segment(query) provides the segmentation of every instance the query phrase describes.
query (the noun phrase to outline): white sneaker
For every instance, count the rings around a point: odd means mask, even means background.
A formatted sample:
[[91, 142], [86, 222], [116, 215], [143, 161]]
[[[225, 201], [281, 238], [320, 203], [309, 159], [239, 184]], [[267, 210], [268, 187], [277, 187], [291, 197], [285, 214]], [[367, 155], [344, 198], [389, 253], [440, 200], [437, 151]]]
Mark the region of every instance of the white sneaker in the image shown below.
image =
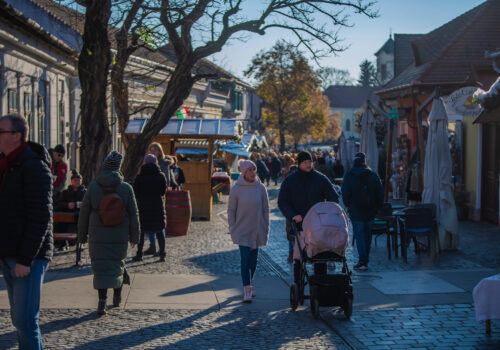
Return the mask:
[[252, 285], [250, 286], [251, 290], [251, 297], [254, 298], [255, 298], [256, 294], [255, 296], [254, 286]]

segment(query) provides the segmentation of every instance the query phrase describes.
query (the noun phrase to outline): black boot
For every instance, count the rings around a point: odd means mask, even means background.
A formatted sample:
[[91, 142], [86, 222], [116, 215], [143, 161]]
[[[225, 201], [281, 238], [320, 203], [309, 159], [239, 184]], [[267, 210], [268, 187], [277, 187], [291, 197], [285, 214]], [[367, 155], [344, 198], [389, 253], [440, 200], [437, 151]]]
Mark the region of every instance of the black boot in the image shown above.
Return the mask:
[[121, 302], [121, 295], [114, 295], [113, 298], [113, 307], [119, 307]]
[[97, 310], [97, 314], [100, 316], [106, 315], [106, 299], [99, 299]]
[[137, 253], [135, 257], [132, 258], [133, 261], [138, 262], [143, 261], [143, 259], [142, 254]]

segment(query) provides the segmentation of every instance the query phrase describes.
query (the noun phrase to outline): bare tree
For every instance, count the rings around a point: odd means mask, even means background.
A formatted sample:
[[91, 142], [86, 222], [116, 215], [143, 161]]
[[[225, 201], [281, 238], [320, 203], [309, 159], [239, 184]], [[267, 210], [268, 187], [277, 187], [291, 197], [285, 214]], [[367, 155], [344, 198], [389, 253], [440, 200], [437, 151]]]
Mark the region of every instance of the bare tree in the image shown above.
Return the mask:
[[[151, 0], [147, 2], [133, 1], [133, 5], [141, 2], [140, 9], [136, 12], [139, 17], [148, 11], [152, 14], [159, 13], [159, 20], [168, 43], [167, 47], [175, 57], [176, 66], [170, 76], [166, 90], [150, 120], [140, 135], [132, 139], [127, 139], [128, 146], [122, 169], [128, 181], [135, 177], [143, 156], [152, 140], [168, 122], [188, 96], [194, 83], [200, 80], [214, 75], [199, 68], [199, 61], [221, 50], [228, 40], [242, 33], [256, 33], [264, 36], [269, 29], [278, 28], [289, 30], [296, 37], [296, 44], [305, 47], [311, 54], [314, 59], [344, 50], [337, 28], [351, 26], [349, 13], [359, 13], [373, 18], [378, 14], [373, 10], [374, 2], [359, 0], [336, 1], [332, 0], [269, 0], [257, 3], [253, 1], [235, 0], [220, 1], [206, 0]], [[124, 16], [121, 36], [133, 35], [133, 24], [126, 30], [127, 17]], [[247, 17], [247, 8], [261, 5], [257, 12], [255, 19]], [[124, 116], [130, 113], [119, 113], [120, 130], [124, 130], [128, 121]], [[121, 86], [116, 82], [117, 91], [126, 90], [126, 85]], [[140, 21], [136, 17], [128, 23], [135, 23], [135, 29]], [[120, 75], [118, 71], [130, 56], [124, 55], [125, 60], [120, 65], [116, 73]], [[129, 40], [130, 51], [134, 47], [133, 42]], [[149, 21], [147, 27], [154, 26], [154, 21]], [[100, 147], [100, 143], [96, 140], [93, 147]], [[132, 7], [128, 13], [133, 17]]]

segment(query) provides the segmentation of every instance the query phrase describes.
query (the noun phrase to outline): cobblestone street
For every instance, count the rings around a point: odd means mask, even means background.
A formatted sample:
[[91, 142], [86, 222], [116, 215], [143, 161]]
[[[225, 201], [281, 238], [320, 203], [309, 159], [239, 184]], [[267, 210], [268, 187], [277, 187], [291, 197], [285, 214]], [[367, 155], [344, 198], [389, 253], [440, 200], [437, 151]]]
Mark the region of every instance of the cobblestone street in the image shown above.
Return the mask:
[[[152, 301], [142, 304], [133, 301], [133, 289], [124, 290], [129, 299], [126, 305], [118, 309], [110, 309], [105, 317], [97, 318], [92, 306], [98, 298], [91, 294], [89, 307], [58, 306], [57, 299], [41, 311], [40, 319], [45, 349], [148, 349], [152, 348], [279, 349], [500, 349], [500, 330], [495, 320], [492, 325], [492, 335], [488, 337], [484, 335], [484, 323], [476, 323], [470, 294], [472, 286], [479, 280], [479, 276], [498, 273], [499, 228], [492, 226], [482, 226], [468, 222], [462, 223], [462, 246], [469, 249], [443, 254], [434, 262], [425, 255], [417, 257], [410, 248], [407, 265], [400, 258], [388, 260], [383, 236], [372, 249], [370, 271], [363, 273], [353, 272], [355, 306], [352, 318], [348, 322], [339, 309], [322, 308], [321, 320], [314, 320], [307, 304], [293, 313], [287, 305], [288, 284], [291, 278], [291, 265], [287, 263], [288, 245], [284, 231], [285, 222], [275, 204], [279, 188], [272, 186], [269, 190], [272, 212], [269, 245], [261, 249], [256, 281], [276, 280], [276, 291], [283, 299], [259, 304], [259, 294], [254, 304], [245, 305], [240, 302], [239, 269], [239, 253], [228, 234], [225, 203], [214, 205], [212, 221], [193, 221], [188, 236], [167, 238], [167, 263], [157, 263], [158, 257], [146, 256], [143, 262], [132, 262], [136, 249], [130, 249], [127, 270], [138, 280], [150, 276], [153, 280], [166, 281], [165, 287], [189, 276], [200, 279], [211, 278], [209, 290], [215, 291], [216, 302], [213, 306], [189, 308], [184, 306], [192, 301], [181, 299], [195, 287], [184, 288], [173, 286], [171, 292], [165, 290], [161, 296], [177, 295], [181, 298], [177, 305], [156, 304]], [[384, 288], [385, 278], [425, 272], [425, 278], [438, 279], [455, 293], [413, 294], [400, 294]], [[68, 251], [57, 252], [45, 282], [69, 279], [76, 276], [90, 278], [90, 269], [87, 250], [83, 255], [83, 267], [74, 267], [74, 248]], [[0, 307], [0, 349], [15, 349], [18, 342], [6, 306]], [[351, 244], [346, 254], [351, 268], [356, 261], [356, 253]], [[147, 299], [147, 284], [134, 291]], [[232, 294], [225, 295], [226, 284], [231, 284]], [[0, 292], [6, 289], [1, 279]]]

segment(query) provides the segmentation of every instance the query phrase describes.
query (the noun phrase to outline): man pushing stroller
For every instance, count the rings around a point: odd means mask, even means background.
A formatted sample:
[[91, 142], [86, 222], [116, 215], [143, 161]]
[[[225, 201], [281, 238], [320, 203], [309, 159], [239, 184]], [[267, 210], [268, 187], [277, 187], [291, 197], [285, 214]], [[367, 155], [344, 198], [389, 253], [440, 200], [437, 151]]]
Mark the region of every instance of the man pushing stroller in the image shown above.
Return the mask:
[[[281, 185], [278, 200], [278, 205], [281, 211], [286, 218], [297, 223], [298, 231], [302, 230], [301, 223], [310, 208], [317, 203], [322, 201], [337, 202], [339, 197], [332, 184], [326, 176], [314, 170], [312, 164], [312, 157], [310, 153], [304, 151], [299, 153], [297, 159], [298, 169], [287, 177]], [[326, 274], [326, 263], [318, 263], [314, 265], [314, 274]], [[297, 283], [300, 278], [300, 261], [294, 259], [294, 281]]]

